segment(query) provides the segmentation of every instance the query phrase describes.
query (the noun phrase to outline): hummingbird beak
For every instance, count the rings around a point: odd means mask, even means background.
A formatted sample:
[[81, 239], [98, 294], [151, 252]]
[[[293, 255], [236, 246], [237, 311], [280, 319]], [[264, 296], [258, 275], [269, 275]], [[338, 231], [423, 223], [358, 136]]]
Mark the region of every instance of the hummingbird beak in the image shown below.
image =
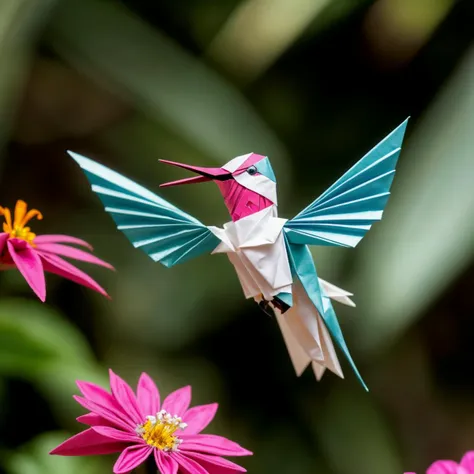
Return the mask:
[[205, 167], [201, 167], [193, 166], [176, 162], [165, 160], [160, 159], [159, 161], [167, 164], [185, 169], [193, 172], [199, 175], [194, 177], [182, 179], [161, 184], [160, 187], [166, 187], [187, 184], [199, 183], [206, 182], [214, 180], [219, 180], [223, 181], [232, 177], [232, 174], [225, 170], [221, 168]]

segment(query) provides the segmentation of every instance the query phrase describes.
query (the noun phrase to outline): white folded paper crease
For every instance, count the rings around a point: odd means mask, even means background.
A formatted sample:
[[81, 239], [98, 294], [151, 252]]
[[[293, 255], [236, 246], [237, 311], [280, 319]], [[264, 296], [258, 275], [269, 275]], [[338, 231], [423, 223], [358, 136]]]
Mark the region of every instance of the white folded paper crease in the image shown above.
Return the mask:
[[[317, 380], [320, 380], [326, 368], [343, 378], [342, 370], [329, 333], [322, 318], [299, 281], [293, 280], [282, 228], [287, 220], [277, 217], [277, 207], [274, 205], [236, 221], [226, 223], [223, 228], [209, 226], [209, 229], [222, 241], [212, 253], [227, 253], [229, 259], [236, 271], [246, 298], [253, 298], [258, 302], [264, 299], [270, 302], [274, 296], [282, 292], [291, 293], [293, 298], [293, 305], [283, 314], [271, 303], [296, 372], [299, 376], [311, 362]], [[318, 279], [324, 295], [345, 305], [356, 306], [350, 298], [352, 294], [323, 280]]]

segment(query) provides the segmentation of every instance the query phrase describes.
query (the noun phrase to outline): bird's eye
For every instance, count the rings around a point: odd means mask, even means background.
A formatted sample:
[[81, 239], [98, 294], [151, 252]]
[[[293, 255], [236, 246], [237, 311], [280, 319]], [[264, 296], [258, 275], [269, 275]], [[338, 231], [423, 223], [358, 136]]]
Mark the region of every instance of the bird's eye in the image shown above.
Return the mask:
[[250, 175], [255, 175], [257, 172], [257, 170], [255, 166], [252, 166], [247, 169], [247, 173]]

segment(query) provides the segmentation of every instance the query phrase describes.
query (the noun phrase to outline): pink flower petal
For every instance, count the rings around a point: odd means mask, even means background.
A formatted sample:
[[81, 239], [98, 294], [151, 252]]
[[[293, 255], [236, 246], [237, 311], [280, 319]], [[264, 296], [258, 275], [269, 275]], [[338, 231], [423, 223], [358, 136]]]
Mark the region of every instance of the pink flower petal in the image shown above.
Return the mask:
[[207, 470], [195, 461], [189, 458], [181, 453], [176, 452], [172, 454], [175, 461], [179, 463], [180, 468], [180, 472], [183, 472], [183, 474], [209, 474]]
[[103, 436], [122, 442], [130, 443], [145, 444], [144, 440], [135, 433], [127, 432], [111, 427], [101, 426], [92, 427], [93, 430]]
[[104, 296], [109, 297], [106, 291], [94, 280], [89, 276], [70, 263], [55, 255], [39, 252], [40, 255], [43, 262], [43, 267], [45, 271], [55, 274], [96, 291]]
[[101, 406], [102, 406], [115, 413], [116, 416], [120, 418], [131, 426], [136, 426], [136, 421], [132, 418], [127, 410], [124, 410], [114, 396], [98, 385], [89, 382], [81, 381], [75, 381], [78, 387], [84, 397]]
[[16, 266], [34, 292], [43, 303], [46, 298], [46, 287], [43, 266], [40, 258], [35, 250], [25, 241], [18, 239], [11, 239], [7, 241], [8, 251]]
[[83, 240], [78, 238], [66, 235], [56, 234], [51, 234], [45, 235], [36, 236], [34, 240], [34, 244], [57, 243], [68, 243], [83, 246], [87, 248], [92, 251], [93, 247], [90, 244]]
[[437, 461], [430, 466], [425, 474], [458, 474], [458, 469], [459, 465], [456, 462], [448, 460], [447, 461], [441, 460]]
[[108, 408], [113, 410], [120, 409], [120, 406], [113, 396], [103, 388], [93, 383], [77, 380], [76, 384], [84, 397], [94, 402], [102, 405]]
[[119, 417], [117, 413], [107, 408], [92, 401], [79, 396], [73, 396], [74, 399], [81, 405], [88, 410], [106, 419], [110, 422], [114, 424], [114, 426], [119, 427], [126, 431], [134, 431], [136, 424], [130, 422], [126, 422]]
[[116, 474], [121, 474], [130, 472], [144, 462], [145, 462], [148, 457], [153, 449], [151, 446], [130, 446], [123, 450], [123, 451], [117, 460], [113, 468], [113, 472]]
[[228, 460], [218, 456], [206, 455], [204, 454], [187, 452], [186, 456], [194, 460], [200, 464], [211, 474], [233, 474], [239, 472], [246, 472], [246, 469]]
[[223, 437], [215, 435], [200, 434], [198, 435], [186, 435], [185, 432], [179, 436], [183, 439], [183, 443], [179, 446], [181, 451], [191, 451], [220, 456], [238, 456], [251, 455], [253, 453], [243, 448], [238, 444]]
[[207, 470], [209, 474], [237, 474], [240, 472], [247, 472], [246, 470], [242, 471], [238, 471], [233, 469], [228, 469], [224, 467], [216, 466], [211, 464], [203, 463], [202, 466], [203, 467]]
[[113, 426], [113, 423], [102, 417], [96, 414], [92, 413], [87, 413], [89, 414], [82, 415], [76, 418], [76, 420], [80, 423], [88, 425], [92, 427], [97, 426]]
[[100, 455], [113, 453], [122, 451], [126, 445], [126, 444], [114, 441], [108, 438], [106, 438], [91, 429], [88, 429], [70, 438], [51, 451], [50, 454], [66, 456]]
[[187, 410], [191, 401], [191, 386], [186, 386], [173, 392], [166, 397], [162, 405], [162, 409], [173, 415], [177, 414], [178, 416], [182, 416]]
[[469, 471], [469, 472], [474, 474], [474, 451], [468, 451], [463, 457], [460, 463], [460, 467], [461, 466]]
[[204, 405], [197, 406], [190, 409], [183, 415], [183, 421], [188, 425], [185, 430], [186, 434], [196, 434], [200, 433], [203, 429], [207, 427], [214, 417], [218, 407], [217, 402], [212, 404]]
[[9, 234], [5, 233], [0, 233], [0, 255], [3, 253], [5, 246], [9, 236]]
[[114, 270], [113, 266], [91, 254], [79, 249], [65, 245], [53, 243], [40, 243], [36, 245], [39, 251], [62, 256], [98, 265]]
[[159, 449], [155, 449], [154, 452], [155, 461], [157, 465], [158, 469], [161, 474], [177, 474], [179, 467], [178, 463], [173, 459], [172, 454], [165, 453]]
[[126, 382], [118, 376], [110, 369], [109, 370], [110, 384], [112, 393], [115, 398], [122, 408], [124, 412], [128, 413], [130, 417], [136, 424], [140, 424], [144, 422], [140, 412], [134, 392]]
[[160, 396], [159, 391], [154, 382], [146, 373], [142, 373], [139, 380], [137, 388], [137, 402], [139, 407], [141, 411], [142, 419], [149, 415], [155, 415], [160, 409]]

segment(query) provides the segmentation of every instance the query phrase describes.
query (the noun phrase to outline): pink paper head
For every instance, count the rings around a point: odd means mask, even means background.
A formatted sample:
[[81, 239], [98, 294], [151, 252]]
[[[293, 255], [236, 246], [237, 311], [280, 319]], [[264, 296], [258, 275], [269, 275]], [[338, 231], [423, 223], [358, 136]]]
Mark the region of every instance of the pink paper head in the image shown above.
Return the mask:
[[276, 186], [276, 180], [268, 158], [254, 153], [249, 154], [236, 157], [220, 168], [202, 167], [192, 166], [161, 159], [161, 162], [176, 166], [195, 172], [198, 176], [165, 183], [160, 186], [164, 187], [185, 184], [200, 183], [208, 181], [213, 181], [218, 185], [233, 222], [260, 211], [273, 205], [277, 205]]

